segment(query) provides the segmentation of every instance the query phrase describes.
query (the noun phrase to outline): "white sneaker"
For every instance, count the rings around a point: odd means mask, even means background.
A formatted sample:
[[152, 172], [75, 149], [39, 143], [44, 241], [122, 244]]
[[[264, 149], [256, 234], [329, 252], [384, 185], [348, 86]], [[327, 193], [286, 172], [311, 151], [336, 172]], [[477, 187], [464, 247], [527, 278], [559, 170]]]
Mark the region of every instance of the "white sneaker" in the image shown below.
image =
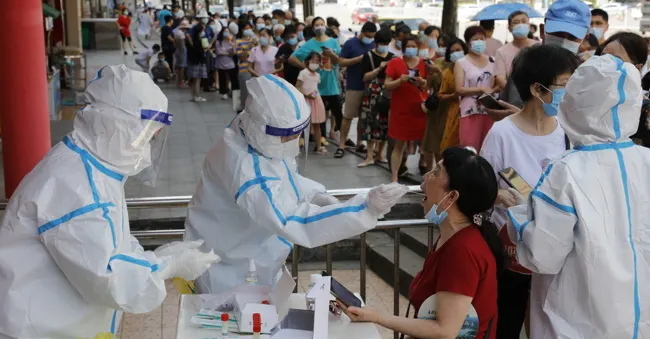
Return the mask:
[[221, 98], [223, 99], [221, 100], [228, 100], [229, 96], [228, 98], [228, 94], [223, 94]]
[[207, 100], [207, 99], [200, 97], [195, 97], [191, 100], [198, 103], [199, 102], [206, 102]]

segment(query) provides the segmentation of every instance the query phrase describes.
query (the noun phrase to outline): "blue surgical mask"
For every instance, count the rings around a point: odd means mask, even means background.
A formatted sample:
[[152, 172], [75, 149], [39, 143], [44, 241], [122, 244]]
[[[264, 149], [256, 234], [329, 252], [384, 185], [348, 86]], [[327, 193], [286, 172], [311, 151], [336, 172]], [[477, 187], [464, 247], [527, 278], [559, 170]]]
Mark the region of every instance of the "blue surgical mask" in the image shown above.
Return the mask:
[[539, 86], [552, 93], [552, 103], [545, 103], [542, 99], [538, 97], [538, 98], [542, 103], [542, 107], [544, 111], [547, 116], [557, 116], [558, 112], [558, 107], [564, 96], [566, 92], [566, 88], [559, 88], [551, 91], [551, 90], [547, 88], [542, 85]]
[[273, 25], [267, 25], [266, 28], [270, 31], [274, 30], [273, 29]]
[[286, 26], [291, 25], [293, 24], [291, 20], [285, 19], [284, 24]]
[[373, 43], [374, 40], [371, 38], [366, 37], [362, 37], [362, 39], [361, 39], [364, 45], [365, 44], [367, 45]]
[[282, 37], [280, 36], [275, 36], [274, 38], [276, 42], [280, 42], [282, 41]]
[[471, 42], [471, 50], [476, 53], [478, 54], [482, 54], [485, 51], [486, 47], [486, 41], [484, 40], [476, 40]]
[[287, 43], [292, 46], [297, 44], [298, 42], [297, 38], [293, 37], [295, 38], [291, 38], [287, 40]]
[[272, 24], [274, 25], [278, 24], [278, 20], [276, 19], [272, 19]]
[[427, 49], [422, 49], [418, 51], [418, 56], [421, 58], [428, 58], [429, 54], [429, 50]]
[[245, 36], [249, 37], [253, 35], [253, 31], [250, 29], [245, 29], [243, 32], [244, 36]]
[[388, 51], [388, 46], [386, 45], [378, 45], [376, 48], [378, 53], [383, 54], [387, 53]]
[[205, 37], [205, 32], [204, 31], [200, 33], [200, 37], [203, 38]]
[[589, 33], [593, 35], [599, 40], [604, 36], [604, 29], [602, 28], [597, 27], [593, 27], [589, 29]]
[[230, 35], [230, 33], [228, 32], [224, 32], [223, 35], [224, 38], [228, 38]]
[[297, 31], [297, 39], [300, 41], [304, 40], [304, 35], [303, 31], [299, 31], [298, 33]]
[[203, 24], [207, 24], [209, 21], [209, 19], [207, 18], [202, 18], [201, 21]]
[[436, 50], [440, 47], [438, 47], [437, 39], [433, 38], [427, 38], [427, 45], [435, 50]]
[[249, 22], [252, 26], [254, 23], [255, 22], [251, 19], [250, 18]]
[[516, 25], [512, 28], [512, 33], [515, 38], [526, 38], [528, 35], [530, 31], [530, 26], [527, 24], [524, 23]]
[[457, 51], [450, 54], [450, 61], [455, 63], [457, 61], [465, 56], [464, 52], [462, 51]]
[[268, 38], [264, 37], [260, 37], [259, 40], [261, 46], [265, 46], [269, 44]]
[[395, 43], [396, 48], [401, 49], [402, 43], [400, 40], [396, 40]]
[[404, 56], [409, 57], [413, 57], [417, 56], [418, 50], [416, 47], [407, 47], [404, 52]]
[[439, 47], [437, 50], [438, 54], [442, 56], [444, 56], [446, 53], [446, 49], [448, 48], [444, 47]]
[[256, 27], [258, 31], [267, 27], [266, 26], [264, 23], [259, 23], [255, 25], [257, 26]]
[[[426, 215], [425, 218], [431, 223], [436, 225], [440, 225], [447, 217], [448, 216], [447, 209], [446, 209], [439, 213], [437, 211], [439, 207], [439, 204], [434, 204]], [[450, 192], [439, 202], [441, 203], [452, 193]]]

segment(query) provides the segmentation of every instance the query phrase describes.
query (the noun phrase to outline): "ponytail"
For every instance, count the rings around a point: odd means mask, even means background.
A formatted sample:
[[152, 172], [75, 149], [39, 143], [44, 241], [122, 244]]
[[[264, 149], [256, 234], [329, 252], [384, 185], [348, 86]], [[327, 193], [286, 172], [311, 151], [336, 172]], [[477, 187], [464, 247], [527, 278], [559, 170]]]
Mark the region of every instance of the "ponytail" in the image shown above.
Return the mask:
[[498, 235], [498, 231], [496, 226], [490, 220], [483, 219], [481, 223], [477, 226], [483, 238], [487, 244], [494, 257], [497, 267], [497, 277], [499, 277], [506, 267], [507, 263], [507, 256], [506, 258], [504, 247]]

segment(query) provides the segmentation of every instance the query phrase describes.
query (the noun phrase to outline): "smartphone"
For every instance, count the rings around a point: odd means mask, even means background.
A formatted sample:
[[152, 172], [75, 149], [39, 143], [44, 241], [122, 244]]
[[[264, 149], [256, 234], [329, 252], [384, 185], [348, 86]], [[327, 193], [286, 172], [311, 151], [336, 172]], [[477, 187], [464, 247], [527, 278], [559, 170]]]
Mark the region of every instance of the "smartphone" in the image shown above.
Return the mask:
[[485, 107], [489, 109], [499, 110], [503, 110], [504, 109], [498, 102], [495, 98], [490, 95], [486, 94], [482, 94], [478, 99], [478, 102]]
[[362, 305], [361, 300], [355, 296], [355, 295], [336, 280], [332, 276], [331, 281], [331, 294], [347, 307], [353, 306], [356, 307], [361, 307]]
[[507, 168], [499, 172], [499, 176], [511, 187], [517, 190], [524, 198], [528, 199], [529, 194], [532, 192], [532, 189], [528, 183], [512, 168]]

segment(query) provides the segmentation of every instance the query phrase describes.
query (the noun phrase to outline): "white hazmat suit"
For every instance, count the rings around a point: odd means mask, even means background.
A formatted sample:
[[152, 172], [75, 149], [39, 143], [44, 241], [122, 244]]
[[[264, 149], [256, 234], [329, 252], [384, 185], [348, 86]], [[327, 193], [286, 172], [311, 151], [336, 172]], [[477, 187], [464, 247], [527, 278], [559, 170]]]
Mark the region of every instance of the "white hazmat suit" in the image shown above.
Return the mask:
[[164, 279], [179, 276], [191, 279], [203, 273], [218, 256], [197, 252], [201, 242], [171, 244], [161, 249], [160, 253], [145, 251], [130, 233], [128, 213], [124, 196], [124, 185], [128, 176], [136, 174], [151, 163], [150, 139], [161, 127], [171, 123], [171, 115], [167, 114], [167, 99], [146, 73], [134, 71], [122, 66], [105, 66], [88, 86], [85, 97], [92, 103], [77, 113], [74, 122], [74, 129], [61, 143], [57, 144], [23, 180], [9, 202], [0, 230], [0, 338], [68, 339], [93, 337], [99, 332], [116, 332], [118, 310], [136, 313], [148, 312], [161, 305], [166, 295]]
[[[344, 203], [327, 194], [324, 186], [302, 176], [296, 172], [295, 156], [299, 155], [298, 134], [310, 125], [310, 110], [301, 93], [287, 82], [275, 76], [269, 75], [247, 81], [249, 92], [244, 111], [232, 121], [223, 136], [207, 154], [203, 174], [189, 208], [186, 223], [186, 240], [205, 239], [206, 246], [213, 249], [222, 259], [221, 264], [215, 265], [197, 280], [197, 290], [203, 293], [216, 293], [228, 291], [244, 282], [251, 257], [255, 262], [260, 284], [272, 285], [294, 244], [311, 248], [334, 242], [362, 233], [375, 227], [378, 215], [386, 213], [406, 192], [406, 187], [396, 184], [379, 186], [366, 194], [356, 196]], [[282, 143], [281, 136], [295, 136], [293, 140]]]
[[530, 196], [528, 204], [509, 208], [508, 232], [517, 245], [518, 261], [533, 272], [531, 292], [531, 339], [605, 339], [650, 338], [650, 204], [650, 150], [634, 145], [629, 137], [637, 131], [642, 99], [639, 71], [632, 65], [612, 56], [591, 57], [579, 67], [568, 82], [564, 98], [560, 105], [559, 121], [575, 148], [548, 165]]

